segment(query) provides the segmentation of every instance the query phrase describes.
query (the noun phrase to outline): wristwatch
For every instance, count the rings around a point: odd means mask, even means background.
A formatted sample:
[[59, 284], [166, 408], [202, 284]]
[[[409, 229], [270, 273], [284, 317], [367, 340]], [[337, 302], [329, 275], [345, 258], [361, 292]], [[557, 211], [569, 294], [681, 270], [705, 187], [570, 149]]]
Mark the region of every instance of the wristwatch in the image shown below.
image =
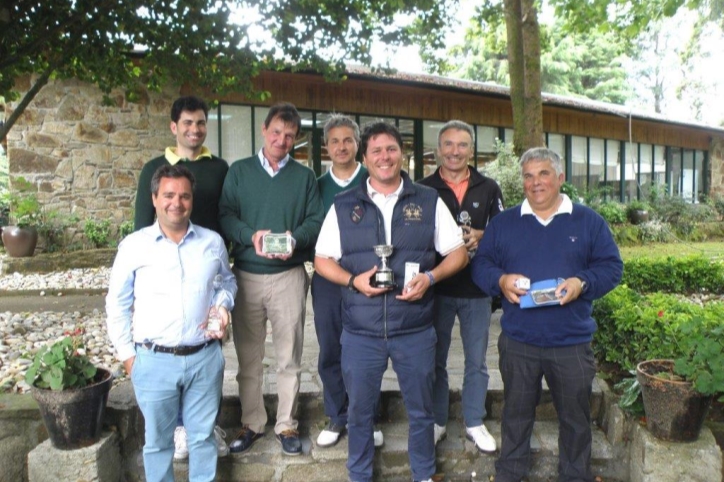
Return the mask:
[[356, 293], [357, 292], [358, 292], [354, 285], [354, 281], [356, 277], [356, 275], [351, 275], [347, 284], [347, 288], [351, 291]]
[[586, 293], [586, 292], [588, 288], [588, 284], [586, 281], [582, 280], [581, 281], [581, 293]]

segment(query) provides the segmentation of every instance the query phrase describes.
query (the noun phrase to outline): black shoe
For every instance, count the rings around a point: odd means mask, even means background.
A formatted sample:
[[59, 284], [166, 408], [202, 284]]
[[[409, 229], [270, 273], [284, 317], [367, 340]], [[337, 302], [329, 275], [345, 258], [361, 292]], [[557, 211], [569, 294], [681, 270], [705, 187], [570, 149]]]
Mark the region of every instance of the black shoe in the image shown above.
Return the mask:
[[346, 426], [336, 424], [330, 421], [325, 429], [321, 431], [317, 439], [317, 446], [321, 448], [326, 448], [331, 447], [337, 444], [342, 435], [346, 432]]
[[285, 455], [296, 456], [302, 454], [302, 446], [299, 437], [298, 431], [290, 429], [291, 430], [286, 430], [279, 434], [276, 434], [276, 438], [280, 443], [282, 447], [282, 451]]
[[251, 430], [246, 426], [244, 426], [233, 441], [229, 445], [229, 452], [239, 454], [244, 453], [250, 449], [256, 441], [264, 436], [264, 433], [257, 433]]

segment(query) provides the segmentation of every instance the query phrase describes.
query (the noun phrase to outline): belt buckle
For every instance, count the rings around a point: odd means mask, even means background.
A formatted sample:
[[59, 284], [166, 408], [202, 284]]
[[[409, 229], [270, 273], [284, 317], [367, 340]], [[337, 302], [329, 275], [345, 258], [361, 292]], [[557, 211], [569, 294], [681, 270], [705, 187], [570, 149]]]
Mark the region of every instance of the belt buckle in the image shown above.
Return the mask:
[[183, 352], [182, 348], [184, 347], [182, 346], [176, 345], [178, 346], [174, 346], [172, 351], [174, 356], [180, 356]]

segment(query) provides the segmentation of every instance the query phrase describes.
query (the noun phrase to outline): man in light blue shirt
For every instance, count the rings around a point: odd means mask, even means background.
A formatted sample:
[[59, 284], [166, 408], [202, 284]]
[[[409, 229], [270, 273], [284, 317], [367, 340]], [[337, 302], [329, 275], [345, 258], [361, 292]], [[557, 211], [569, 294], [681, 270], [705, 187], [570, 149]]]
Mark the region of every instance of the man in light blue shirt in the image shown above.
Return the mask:
[[[189, 222], [193, 201], [194, 176], [182, 165], [164, 165], [157, 170], [151, 182], [152, 198], [158, 220], [153, 225], [131, 234], [121, 243], [113, 266], [106, 303], [108, 333], [120, 359], [131, 376], [137, 400], [145, 419], [144, 467], [147, 482], [173, 481], [174, 430], [180, 403], [188, 437], [189, 457], [189, 480], [193, 482], [213, 481], [216, 473], [217, 449], [213, 431], [221, 393], [224, 363], [219, 340], [224, 336], [237, 289], [223, 240], [217, 233]], [[220, 328], [207, 331], [207, 321], [211, 311], [219, 311]]]

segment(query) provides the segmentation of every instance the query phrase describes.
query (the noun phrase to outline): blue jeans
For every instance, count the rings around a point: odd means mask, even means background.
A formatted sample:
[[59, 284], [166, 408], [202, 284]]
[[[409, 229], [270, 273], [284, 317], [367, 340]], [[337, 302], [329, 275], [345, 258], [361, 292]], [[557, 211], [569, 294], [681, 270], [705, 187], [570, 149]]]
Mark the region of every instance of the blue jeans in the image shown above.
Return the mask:
[[145, 444], [143, 450], [145, 473], [147, 482], [170, 482], [174, 480], [173, 471], [174, 435], [179, 407], [181, 403], [189, 450], [189, 481], [194, 482], [210, 482], [215, 479], [217, 462], [217, 449], [213, 432], [222, 389], [224, 360], [219, 343], [214, 343], [196, 353], [187, 356], [159, 353], [140, 347], [136, 347], [136, 356], [132, 370], [132, 381], [137, 401], [145, 420]]
[[489, 379], [486, 360], [491, 314], [491, 298], [460, 298], [438, 295], [435, 297], [434, 314], [434, 324], [437, 336], [434, 399], [435, 424], [442, 426], [447, 424], [449, 413], [449, 385], [446, 367], [455, 317], [457, 315], [460, 322], [460, 333], [463, 344], [464, 360], [464, 376], [462, 392], [462, 404], [465, 427], [473, 427], [481, 425], [486, 415], [485, 404]]
[[390, 337], [386, 339], [353, 334], [345, 330], [342, 334], [342, 370], [349, 396], [348, 437], [348, 460], [347, 464], [350, 480], [357, 482], [371, 482], [373, 478], [373, 466], [374, 452], [373, 431], [376, 403], [378, 399], [383, 375], [390, 358], [398, 380], [409, 421], [408, 451], [413, 480], [425, 480], [431, 478], [435, 472], [435, 451], [433, 437], [432, 391], [434, 375], [435, 330], [431, 327], [420, 332]]

